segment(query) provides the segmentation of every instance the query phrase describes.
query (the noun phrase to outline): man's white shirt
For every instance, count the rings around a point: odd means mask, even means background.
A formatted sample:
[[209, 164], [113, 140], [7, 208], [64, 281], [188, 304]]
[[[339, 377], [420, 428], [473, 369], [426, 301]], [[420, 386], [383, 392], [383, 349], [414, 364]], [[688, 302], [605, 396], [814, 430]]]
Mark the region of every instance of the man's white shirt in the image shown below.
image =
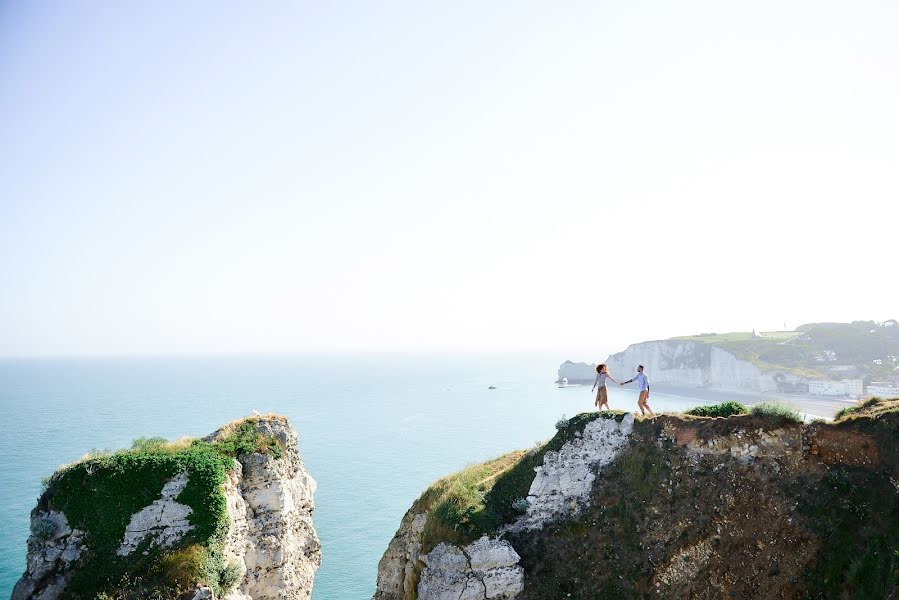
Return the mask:
[[638, 384], [640, 391], [644, 391], [649, 390], [649, 380], [647, 376], [642, 372], [638, 372], [634, 379]]

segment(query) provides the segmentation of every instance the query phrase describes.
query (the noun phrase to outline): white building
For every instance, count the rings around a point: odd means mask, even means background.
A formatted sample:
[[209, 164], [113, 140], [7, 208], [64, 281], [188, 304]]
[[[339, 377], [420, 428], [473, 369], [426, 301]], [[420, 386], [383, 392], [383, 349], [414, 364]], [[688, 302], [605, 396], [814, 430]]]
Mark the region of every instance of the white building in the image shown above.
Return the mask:
[[863, 395], [864, 391], [863, 381], [860, 379], [842, 379], [841, 381], [819, 380], [809, 380], [809, 394], [829, 396], [854, 396], [859, 397]]
[[847, 395], [851, 397], [860, 397], [864, 395], [864, 384], [862, 379], [843, 379], [842, 382], [846, 388]]
[[874, 396], [885, 399], [899, 398], [899, 385], [875, 382], [866, 387], [866, 396]]

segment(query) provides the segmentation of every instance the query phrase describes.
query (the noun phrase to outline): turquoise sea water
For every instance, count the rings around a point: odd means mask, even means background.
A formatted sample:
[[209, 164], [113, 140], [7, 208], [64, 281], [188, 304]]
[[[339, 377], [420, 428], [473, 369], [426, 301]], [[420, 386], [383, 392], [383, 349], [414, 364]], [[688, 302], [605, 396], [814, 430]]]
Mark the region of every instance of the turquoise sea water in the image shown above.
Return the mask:
[[[323, 563], [315, 579], [314, 600], [369, 599], [374, 590], [377, 563], [407, 509], [426, 486], [441, 475], [552, 436], [557, 418], [592, 409], [592, 393], [585, 387], [558, 388], [554, 383], [556, 366], [567, 357], [555, 355], [322, 355], [2, 360], [0, 364], [0, 408], [4, 417], [0, 443], [0, 596], [7, 597], [24, 569], [29, 515], [40, 489], [40, 479], [89, 450], [127, 448], [136, 436], [180, 437], [206, 435], [222, 424], [256, 410], [286, 413], [300, 434], [300, 449], [308, 469], [318, 483], [314, 523], [323, 544]], [[653, 410], [681, 410], [696, 402], [686, 398], [653, 394]], [[610, 388], [611, 408], [636, 409], [636, 391]]]

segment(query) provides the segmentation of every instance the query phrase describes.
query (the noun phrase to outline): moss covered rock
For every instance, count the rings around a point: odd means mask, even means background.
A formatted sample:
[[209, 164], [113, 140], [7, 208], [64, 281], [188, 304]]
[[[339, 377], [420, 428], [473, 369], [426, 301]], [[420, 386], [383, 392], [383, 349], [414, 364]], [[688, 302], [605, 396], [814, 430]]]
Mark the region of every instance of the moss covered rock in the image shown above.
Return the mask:
[[172, 443], [156, 438], [136, 440], [131, 450], [88, 455], [78, 462], [62, 467], [51, 477], [32, 514], [32, 533], [28, 542], [27, 570], [14, 589], [12, 600], [65, 598], [91, 600], [110, 598], [158, 599], [192, 598], [202, 586], [219, 598], [238, 600], [274, 598], [310, 598], [313, 576], [320, 562], [320, 546], [311, 521], [315, 483], [305, 469], [299, 454], [296, 433], [284, 417], [272, 415], [237, 420], [202, 440], [187, 439]]

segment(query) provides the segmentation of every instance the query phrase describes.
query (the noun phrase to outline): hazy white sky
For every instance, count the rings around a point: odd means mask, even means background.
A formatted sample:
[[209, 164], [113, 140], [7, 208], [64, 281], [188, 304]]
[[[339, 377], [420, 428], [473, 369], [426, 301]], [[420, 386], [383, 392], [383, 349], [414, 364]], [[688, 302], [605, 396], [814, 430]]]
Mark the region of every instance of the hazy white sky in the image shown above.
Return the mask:
[[0, 3], [0, 355], [331, 350], [548, 350], [593, 361], [636, 341], [707, 331], [771, 329], [812, 321], [899, 318], [895, 270], [899, 182], [899, 3], [882, 1], [836, 2], [393, 2], [72, 2]]

